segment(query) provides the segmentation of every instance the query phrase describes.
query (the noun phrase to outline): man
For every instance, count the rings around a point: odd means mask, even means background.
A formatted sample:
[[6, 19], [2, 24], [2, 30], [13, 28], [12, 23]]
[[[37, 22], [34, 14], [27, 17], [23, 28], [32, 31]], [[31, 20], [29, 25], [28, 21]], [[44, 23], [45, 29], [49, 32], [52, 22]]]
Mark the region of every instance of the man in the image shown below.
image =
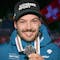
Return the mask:
[[[39, 11], [40, 9], [38, 4], [34, 2], [36, 1], [32, 0], [22, 0], [18, 3], [17, 4], [14, 9], [14, 26], [16, 30], [12, 33], [9, 44], [5, 44], [5, 47], [1, 46], [0, 50], [1, 49], [2, 52], [1, 51], [0, 54], [1, 54], [0, 57], [1, 60], [34, 60], [32, 59], [37, 60], [60, 60], [59, 57], [59, 53], [58, 55], [59, 50], [57, 46], [52, 43], [51, 44], [51, 40], [49, 36], [45, 26], [42, 24], [42, 20], [43, 20], [41, 15]], [[4, 50], [4, 53], [2, 53], [3, 52]]]

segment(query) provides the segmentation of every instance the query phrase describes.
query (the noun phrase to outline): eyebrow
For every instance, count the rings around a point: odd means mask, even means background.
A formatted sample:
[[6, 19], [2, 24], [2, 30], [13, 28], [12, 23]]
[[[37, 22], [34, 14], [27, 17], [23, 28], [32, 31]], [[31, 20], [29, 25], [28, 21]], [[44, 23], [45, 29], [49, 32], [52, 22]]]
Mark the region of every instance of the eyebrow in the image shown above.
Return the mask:
[[32, 19], [36, 19], [40, 20], [40, 18], [34, 18]]

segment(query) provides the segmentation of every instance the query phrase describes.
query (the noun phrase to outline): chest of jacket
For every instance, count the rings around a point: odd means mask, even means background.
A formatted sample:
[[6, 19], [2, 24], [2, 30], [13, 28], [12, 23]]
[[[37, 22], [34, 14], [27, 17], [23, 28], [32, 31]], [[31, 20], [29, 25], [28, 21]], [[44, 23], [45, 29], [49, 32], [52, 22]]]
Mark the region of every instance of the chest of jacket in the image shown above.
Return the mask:
[[[19, 53], [16, 46], [12, 46], [11, 44], [9, 51], [9, 55], [8, 55], [10, 60], [12, 59], [13, 60], [17, 59], [15, 60], [19, 59], [18, 60], [22, 59], [23, 60], [27, 59], [26, 55], [24, 54], [22, 53], [24, 52], [21, 52]], [[47, 60], [51, 59], [51, 55], [53, 57], [54, 53], [54, 49], [50, 47], [52, 45], [48, 45], [50, 46], [42, 47], [40, 49], [40, 55], [46, 60]], [[52, 58], [52, 59], [53, 59], [54, 58]]]

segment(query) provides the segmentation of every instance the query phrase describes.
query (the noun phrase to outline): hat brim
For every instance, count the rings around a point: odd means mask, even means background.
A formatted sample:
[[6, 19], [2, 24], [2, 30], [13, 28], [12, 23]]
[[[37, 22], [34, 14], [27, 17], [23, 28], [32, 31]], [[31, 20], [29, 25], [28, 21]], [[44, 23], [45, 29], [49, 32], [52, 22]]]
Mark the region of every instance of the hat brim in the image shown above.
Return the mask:
[[17, 20], [21, 17], [28, 14], [33, 14], [39, 17], [39, 18], [42, 17], [40, 13], [39, 12], [39, 11], [31, 9], [28, 9], [24, 10], [22, 12], [20, 11], [17, 13], [16, 14], [15, 20]]

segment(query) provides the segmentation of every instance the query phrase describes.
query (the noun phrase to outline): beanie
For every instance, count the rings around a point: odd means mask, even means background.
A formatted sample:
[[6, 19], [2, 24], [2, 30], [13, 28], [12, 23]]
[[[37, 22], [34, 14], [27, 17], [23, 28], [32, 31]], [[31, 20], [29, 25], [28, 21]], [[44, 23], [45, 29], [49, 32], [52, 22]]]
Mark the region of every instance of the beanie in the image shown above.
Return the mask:
[[16, 4], [14, 10], [14, 16], [13, 16], [15, 21], [16, 20], [17, 20], [21, 17], [27, 14], [33, 14], [39, 16], [37, 17], [41, 17], [41, 15], [39, 11], [40, 11], [40, 8], [38, 3], [34, 0], [22, 0]]

